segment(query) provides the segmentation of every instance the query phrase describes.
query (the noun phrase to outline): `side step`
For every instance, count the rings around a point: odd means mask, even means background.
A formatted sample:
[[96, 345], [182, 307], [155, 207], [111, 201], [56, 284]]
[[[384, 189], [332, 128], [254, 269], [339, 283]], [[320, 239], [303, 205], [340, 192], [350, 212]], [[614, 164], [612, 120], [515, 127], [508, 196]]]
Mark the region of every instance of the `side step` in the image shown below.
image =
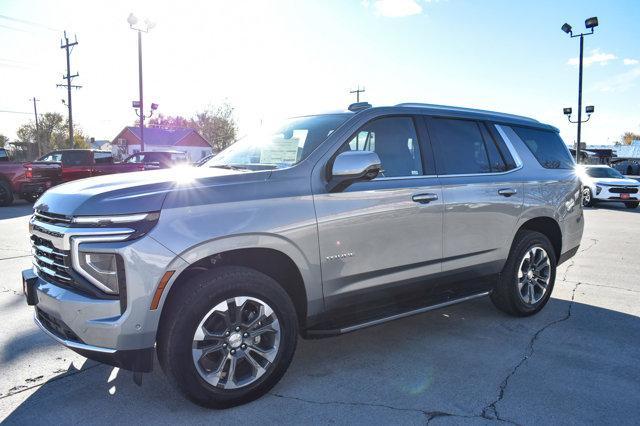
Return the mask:
[[381, 318], [354, 325], [335, 329], [324, 330], [312, 329], [306, 330], [306, 334], [310, 337], [325, 337], [343, 334], [395, 320], [423, 313], [456, 304], [471, 300], [489, 295], [489, 290], [481, 293], [476, 294], [457, 299], [451, 300], [433, 305], [407, 311]]

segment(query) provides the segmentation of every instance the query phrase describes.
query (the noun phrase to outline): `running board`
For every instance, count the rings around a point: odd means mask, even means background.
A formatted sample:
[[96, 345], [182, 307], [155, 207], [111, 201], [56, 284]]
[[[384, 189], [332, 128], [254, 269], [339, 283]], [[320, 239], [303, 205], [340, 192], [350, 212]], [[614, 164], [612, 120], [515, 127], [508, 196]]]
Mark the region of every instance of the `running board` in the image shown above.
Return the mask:
[[305, 334], [311, 337], [317, 337], [337, 335], [347, 333], [399, 319], [423, 313], [441, 308], [471, 300], [489, 295], [490, 291], [486, 291], [484, 292], [448, 301], [437, 304], [416, 309], [373, 320], [351, 326], [336, 329], [322, 330], [306, 330]]

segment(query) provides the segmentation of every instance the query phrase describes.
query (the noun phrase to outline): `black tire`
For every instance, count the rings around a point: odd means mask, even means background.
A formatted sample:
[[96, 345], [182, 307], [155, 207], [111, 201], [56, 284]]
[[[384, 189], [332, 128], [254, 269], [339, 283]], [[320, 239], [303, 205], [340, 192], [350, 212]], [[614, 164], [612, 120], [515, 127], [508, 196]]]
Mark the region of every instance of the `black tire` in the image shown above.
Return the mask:
[[625, 202], [625, 207], [629, 209], [633, 209], [637, 208], [640, 204], [640, 202], [634, 201], [636, 202]]
[[[199, 405], [210, 408], [227, 408], [249, 402], [267, 393], [282, 377], [290, 364], [296, 348], [298, 332], [298, 322], [294, 306], [289, 296], [277, 282], [268, 276], [252, 269], [243, 267], [223, 266], [213, 270], [204, 272], [180, 284], [179, 293], [177, 288], [163, 309], [158, 336], [157, 349], [160, 365], [169, 378], [185, 396]], [[280, 329], [280, 337], [278, 349], [272, 363], [267, 366], [263, 374], [253, 382], [237, 389], [222, 389], [207, 382], [196, 368], [192, 353], [195, 330], [210, 311], [221, 302], [240, 296], [257, 298], [267, 303], [278, 318]], [[230, 349], [231, 339], [226, 347]], [[224, 367], [228, 361], [222, 361]]]
[[6, 181], [0, 180], [0, 207], [8, 206], [12, 204], [14, 200], [13, 193], [10, 185]]
[[[510, 315], [521, 317], [533, 315], [541, 310], [549, 300], [555, 281], [557, 261], [553, 247], [549, 240], [545, 235], [535, 231], [527, 230], [520, 230], [515, 237], [508, 258], [494, 290], [491, 294], [491, 300], [498, 309]], [[522, 299], [518, 285], [518, 271], [520, 263], [528, 252], [534, 247], [541, 247], [546, 253], [550, 263], [548, 274], [549, 280], [546, 291], [536, 303], [527, 303]]]
[[592, 192], [590, 188], [586, 187], [583, 188], [582, 197], [582, 205], [585, 207], [590, 207], [594, 205], [594, 201]]

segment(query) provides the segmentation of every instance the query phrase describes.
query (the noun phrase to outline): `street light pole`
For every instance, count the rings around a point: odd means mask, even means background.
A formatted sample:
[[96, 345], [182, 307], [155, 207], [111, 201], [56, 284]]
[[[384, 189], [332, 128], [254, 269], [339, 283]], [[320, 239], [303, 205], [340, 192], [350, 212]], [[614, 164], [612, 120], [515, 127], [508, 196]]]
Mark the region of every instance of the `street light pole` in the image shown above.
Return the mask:
[[580, 38], [580, 44], [579, 67], [579, 76], [578, 99], [578, 110], [577, 133], [576, 158], [576, 163], [579, 163], [581, 148], [581, 144], [582, 104], [582, 88], [583, 66], [583, 36], [581, 33]]
[[138, 113], [140, 130], [140, 151], [145, 151], [144, 142], [144, 121], [145, 117], [144, 113], [143, 92], [143, 82], [142, 59], [142, 32], [146, 33], [156, 25], [148, 20], [144, 21], [143, 26], [136, 26], [138, 23], [138, 19], [132, 12], [127, 19], [131, 29], [137, 31], [138, 35], [139, 82], [139, 99], [138, 103], [139, 107]]
[[[576, 163], [579, 163], [581, 151], [581, 134], [582, 114], [582, 90], [583, 68], [583, 58], [584, 36], [594, 34], [594, 28], [598, 26], [598, 17], [592, 17], [585, 20], [585, 27], [591, 31], [587, 33], [573, 34], [571, 26], [566, 22], [561, 28], [565, 33], [569, 34], [571, 38], [580, 37], [579, 68], [579, 76], [578, 99], [578, 120], [574, 123], [577, 123], [576, 159]], [[565, 114], [570, 115], [566, 113], [567, 109], [565, 107]], [[593, 112], [592, 108], [591, 112]], [[569, 117], [569, 121], [571, 121]]]
[[140, 106], [139, 111], [140, 139], [140, 150], [142, 153], [145, 149], [144, 144], [144, 120], [143, 87], [143, 83], [142, 60], [142, 40], [141, 35], [142, 31], [138, 30], [138, 42], [139, 76], [139, 104]]

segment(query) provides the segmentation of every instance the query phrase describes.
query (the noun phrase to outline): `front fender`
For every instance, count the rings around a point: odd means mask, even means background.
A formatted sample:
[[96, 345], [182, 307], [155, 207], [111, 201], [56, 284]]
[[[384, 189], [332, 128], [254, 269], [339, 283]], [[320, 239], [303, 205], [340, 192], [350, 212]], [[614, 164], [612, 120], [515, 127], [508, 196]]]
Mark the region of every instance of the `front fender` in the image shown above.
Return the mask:
[[233, 250], [263, 248], [277, 251], [287, 256], [296, 266], [301, 274], [307, 296], [307, 313], [309, 317], [321, 312], [324, 306], [321, 279], [320, 266], [317, 260], [308, 259], [302, 250], [291, 241], [282, 236], [265, 233], [252, 233], [247, 234], [222, 237], [206, 241], [183, 251], [166, 269], [175, 271], [171, 279], [165, 287], [157, 309], [156, 321], [158, 321], [166, 300], [179, 276], [191, 265], [202, 259], [221, 253]]

